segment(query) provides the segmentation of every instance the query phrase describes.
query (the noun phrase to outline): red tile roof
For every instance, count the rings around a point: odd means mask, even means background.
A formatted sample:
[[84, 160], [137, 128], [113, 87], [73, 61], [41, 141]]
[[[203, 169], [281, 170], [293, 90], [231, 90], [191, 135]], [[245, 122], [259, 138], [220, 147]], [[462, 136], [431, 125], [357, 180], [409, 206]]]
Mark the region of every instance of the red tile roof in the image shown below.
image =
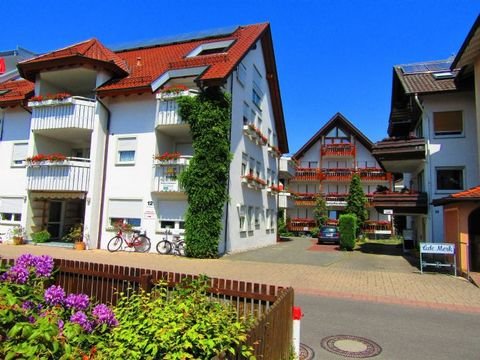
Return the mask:
[[413, 94], [432, 93], [448, 91], [453, 91], [457, 90], [454, 78], [444, 79], [435, 79], [432, 73], [428, 72], [420, 73], [406, 74], [402, 72], [401, 68], [395, 67], [395, 71], [403, 86], [406, 94]]
[[[0, 84], [0, 107], [4, 107], [13, 106], [20, 104], [24, 101], [27, 95], [33, 95], [34, 88], [34, 84], [32, 82], [25, 80], [12, 80]], [[5, 89], [8, 91], [4, 93]]]
[[129, 71], [126, 63], [122, 58], [107, 48], [96, 39], [91, 39], [86, 41], [33, 58], [19, 63], [18, 68], [21, 76], [29, 80], [34, 81], [37, 73], [43, 70], [54, 68], [60, 65], [69, 65], [87, 62], [102, 66], [112, 71], [118, 75], [123, 76], [127, 75]]
[[450, 203], [458, 202], [463, 201], [480, 201], [480, 186], [476, 186], [467, 190], [452, 194], [443, 198], [434, 200], [432, 203], [436, 206], [440, 205], [444, 205]]
[[223, 80], [227, 77], [269, 26], [267, 23], [238, 27], [232, 34], [208, 38], [208, 42], [223, 40], [234, 40], [233, 44], [226, 53], [206, 55], [198, 57], [185, 58], [189, 53], [202, 44], [206, 43], [205, 39], [200, 39], [139, 49], [121, 51], [117, 53], [127, 62], [131, 71], [128, 77], [113, 80], [96, 90], [100, 93], [125, 89], [147, 87], [156, 79], [169, 70], [201, 66], [208, 66], [207, 70], [200, 76], [200, 80], [206, 81]]

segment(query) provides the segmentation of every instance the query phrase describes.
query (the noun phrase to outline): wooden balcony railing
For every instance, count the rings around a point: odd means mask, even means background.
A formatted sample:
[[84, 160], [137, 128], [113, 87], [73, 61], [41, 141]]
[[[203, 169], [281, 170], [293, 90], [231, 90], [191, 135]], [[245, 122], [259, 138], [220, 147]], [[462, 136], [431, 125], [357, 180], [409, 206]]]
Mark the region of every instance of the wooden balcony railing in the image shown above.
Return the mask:
[[294, 193], [295, 205], [298, 206], [315, 206], [316, 198], [316, 197], [320, 195], [316, 193]]
[[391, 223], [388, 221], [365, 221], [363, 225], [363, 229], [364, 233], [368, 234], [372, 234], [376, 233], [381, 234], [391, 234], [392, 226], [391, 228]]
[[355, 145], [351, 144], [325, 144], [327, 145], [322, 145], [321, 150], [321, 152], [322, 156], [329, 157], [351, 157], [355, 156], [356, 150]]
[[292, 218], [288, 224], [287, 225], [289, 231], [299, 232], [300, 231], [309, 231], [316, 226], [316, 223], [314, 219], [302, 218]]
[[292, 179], [292, 181], [320, 181], [321, 179], [321, 170], [317, 168], [297, 168], [295, 174], [295, 175]]
[[361, 168], [357, 169], [357, 171], [358, 175], [359, 174], [362, 181], [391, 181], [391, 174], [389, 173], [384, 172], [381, 168]]
[[355, 169], [343, 169], [337, 168], [335, 169], [323, 169], [321, 170], [321, 174], [322, 180], [327, 181], [334, 181], [349, 182], [355, 172]]

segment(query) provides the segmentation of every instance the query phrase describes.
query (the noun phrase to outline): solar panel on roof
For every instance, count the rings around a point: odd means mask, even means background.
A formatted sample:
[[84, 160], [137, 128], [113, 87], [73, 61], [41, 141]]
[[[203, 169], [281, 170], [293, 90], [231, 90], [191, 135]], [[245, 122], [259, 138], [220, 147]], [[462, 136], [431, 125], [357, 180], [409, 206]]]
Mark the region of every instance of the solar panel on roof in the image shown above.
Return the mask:
[[108, 47], [114, 51], [119, 51], [149, 47], [189, 41], [206, 38], [223, 36], [227, 36], [232, 34], [239, 26], [231, 26], [227, 27], [209, 30], [187, 33], [178, 35], [170, 36], [142, 41], [135, 42]]
[[446, 71], [450, 69], [452, 61], [448, 60], [441, 61], [429, 62], [399, 65], [402, 70], [404, 74], [410, 74], [430, 72]]

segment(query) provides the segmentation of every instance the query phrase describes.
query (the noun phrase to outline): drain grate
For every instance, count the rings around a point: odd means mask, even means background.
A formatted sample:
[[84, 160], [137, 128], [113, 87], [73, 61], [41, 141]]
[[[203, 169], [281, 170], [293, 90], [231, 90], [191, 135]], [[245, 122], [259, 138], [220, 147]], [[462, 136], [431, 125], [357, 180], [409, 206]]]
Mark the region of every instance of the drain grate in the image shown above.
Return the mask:
[[314, 353], [313, 349], [306, 345], [302, 343], [300, 343], [299, 358], [299, 360], [310, 360], [314, 358]]
[[347, 335], [336, 335], [323, 338], [321, 341], [321, 347], [329, 352], [349, 358], [368, 358], [376, 356], [382, 352], [382, 348], [378, 344], [371, 340], [357, 336]]

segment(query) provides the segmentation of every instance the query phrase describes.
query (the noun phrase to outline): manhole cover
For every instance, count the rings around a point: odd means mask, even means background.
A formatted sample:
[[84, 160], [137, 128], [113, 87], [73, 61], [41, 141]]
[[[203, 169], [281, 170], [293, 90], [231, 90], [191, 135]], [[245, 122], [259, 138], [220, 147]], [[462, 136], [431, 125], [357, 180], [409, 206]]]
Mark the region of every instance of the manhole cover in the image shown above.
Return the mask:
[[368, 358], [376, 356], [381, 353], [382, 349], [378, 344], [365, 338], [349, 335], [336, 335], [323, 338], [321, 341], [321, 347], [330, 352], [350, 358]]
[[299, 358], [299, 360], [310, 360], [314, 358], [314, 353], [313, 349], [306, 345], [302, 343], [300, 343]]

